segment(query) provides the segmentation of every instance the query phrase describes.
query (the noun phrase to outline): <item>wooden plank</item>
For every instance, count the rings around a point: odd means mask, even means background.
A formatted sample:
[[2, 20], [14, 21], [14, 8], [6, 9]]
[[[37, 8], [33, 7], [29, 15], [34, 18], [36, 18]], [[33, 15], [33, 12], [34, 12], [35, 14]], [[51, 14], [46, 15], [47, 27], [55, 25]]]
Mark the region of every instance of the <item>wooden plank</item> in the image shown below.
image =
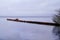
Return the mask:
[[44, 22], [32, 21], [21, 20], [17, 19], [6, 19], [9, 21], [21, 22], [26, 23], [38, 24], [46, 25], [55, 26], [60, 26], [60, 24], [55, 23], [45, 22]]

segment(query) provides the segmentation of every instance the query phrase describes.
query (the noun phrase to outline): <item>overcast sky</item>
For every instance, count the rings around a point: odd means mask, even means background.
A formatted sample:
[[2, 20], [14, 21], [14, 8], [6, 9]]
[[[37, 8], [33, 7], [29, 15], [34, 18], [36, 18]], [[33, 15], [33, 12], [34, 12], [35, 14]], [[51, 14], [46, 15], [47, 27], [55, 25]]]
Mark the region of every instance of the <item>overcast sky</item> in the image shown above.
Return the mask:
[[54, 11], [60, 8], [60, 0], [0, 0], [0, 16], [50, 16], [54, 14], [56, 12]]

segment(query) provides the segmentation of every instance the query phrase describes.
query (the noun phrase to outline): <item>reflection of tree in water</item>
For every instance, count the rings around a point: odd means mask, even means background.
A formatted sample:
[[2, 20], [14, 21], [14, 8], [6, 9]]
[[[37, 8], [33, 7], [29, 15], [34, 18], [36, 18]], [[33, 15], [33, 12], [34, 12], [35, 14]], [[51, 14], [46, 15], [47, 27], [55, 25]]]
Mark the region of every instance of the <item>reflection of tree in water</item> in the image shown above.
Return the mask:
[[[58, 36], [58, 40], [60, 40], [60, 26], [55, 26], [53, 30], [54, 35]], [[60, 10], [58, 10], [58, 14], [57, 14], [53, 17], [53, 21], [58, 24], [60, 24]]]
[[53, 30], [54, 35], [59, 37], [57, 38], [60, 40], [60, 27], [56, 26], [55, 26]]

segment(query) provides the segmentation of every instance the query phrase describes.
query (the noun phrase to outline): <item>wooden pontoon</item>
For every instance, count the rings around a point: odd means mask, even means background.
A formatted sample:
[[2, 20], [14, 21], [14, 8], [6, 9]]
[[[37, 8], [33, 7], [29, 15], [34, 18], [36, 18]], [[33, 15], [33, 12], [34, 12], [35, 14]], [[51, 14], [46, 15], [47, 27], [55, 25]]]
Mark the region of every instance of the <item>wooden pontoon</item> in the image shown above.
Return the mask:
[[38, 24], [47, 25], [56, 26], [60, 26], [60, 24], [55, 23], [45, 22], [44, 22], [32, 21], [21, 20], [17, 19], [6, 19], [9, 21], [21, 22], [26, 23]]

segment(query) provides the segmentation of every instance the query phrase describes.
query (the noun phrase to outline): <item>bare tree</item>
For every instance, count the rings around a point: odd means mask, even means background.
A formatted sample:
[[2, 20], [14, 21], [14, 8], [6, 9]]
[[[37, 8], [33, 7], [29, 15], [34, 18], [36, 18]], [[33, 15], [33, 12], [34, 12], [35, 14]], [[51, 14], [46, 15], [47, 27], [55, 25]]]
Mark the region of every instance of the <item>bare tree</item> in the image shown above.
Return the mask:
[[[60, 9], [56, 11], [58, 12], [55, 16], [54, 14], [53, 20], [55, 23], [60, 24]], [[60, 26], [55, 26], [53, 29], [53, 33], [58, 36], [58, 40], [60, 40]]]
[[59, 12], [57, 14], [53, 16], [53, 21], [56, 23], [60, 24], [60, 9], [56, 11]]

